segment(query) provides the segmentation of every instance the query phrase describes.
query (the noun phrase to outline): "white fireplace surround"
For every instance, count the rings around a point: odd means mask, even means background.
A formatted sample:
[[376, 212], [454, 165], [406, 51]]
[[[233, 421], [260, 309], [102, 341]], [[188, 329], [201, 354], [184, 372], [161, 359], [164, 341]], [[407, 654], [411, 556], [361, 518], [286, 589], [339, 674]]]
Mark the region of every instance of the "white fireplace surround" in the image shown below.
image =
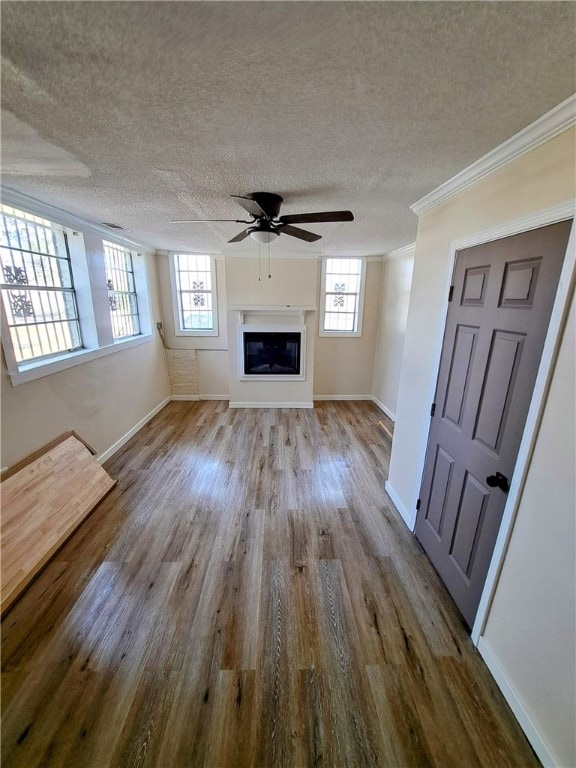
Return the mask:
[[[313, 408], [313, 374], [314, 348], [312, 343], [315, 325], [312, 315], [316, 310], [316, 306], [258, 305], [237, 305], [229, 306], [228, 319], [228, 330], [231, 354], [229, 359], [230, 387], [230, 407], [264, 407]], [[284, 332], [301, 334], [300, 355], [300, 374], [244, 374], [244, 339], [242, 335], [246, 332]]]

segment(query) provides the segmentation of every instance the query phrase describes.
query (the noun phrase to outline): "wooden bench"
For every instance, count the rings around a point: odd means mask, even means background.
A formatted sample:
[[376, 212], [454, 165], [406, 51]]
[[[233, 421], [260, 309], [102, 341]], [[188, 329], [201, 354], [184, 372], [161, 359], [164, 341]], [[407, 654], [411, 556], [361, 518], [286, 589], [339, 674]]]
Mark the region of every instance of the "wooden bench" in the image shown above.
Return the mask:
[[95, 452], [73, 432], [68, 432], [4, 473], [0, 487], [1, 499], [1, 614], [5, 612], [79, 525], [113, 487], [117, 484], [96, 461]]

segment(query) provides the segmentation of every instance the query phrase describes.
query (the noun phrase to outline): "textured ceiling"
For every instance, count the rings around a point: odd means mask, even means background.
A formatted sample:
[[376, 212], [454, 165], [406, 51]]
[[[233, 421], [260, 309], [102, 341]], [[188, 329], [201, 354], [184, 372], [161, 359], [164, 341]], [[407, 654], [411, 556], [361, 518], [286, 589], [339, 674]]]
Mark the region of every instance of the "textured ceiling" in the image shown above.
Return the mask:
[[131, 231], [130, 237], [157, 248], [231, 252], [256, 246], [251, 239], [232, 247], [225, 243], [243, 227], [235, 223], [172, 225], [172, 218], [246, 218], [228, 195], [267, 191], [284, 195], [283, 214], [350, 208], [356, 216], [353, 223], [308, 225], [324, 239], [309, 245], [283, 235], [274, 245], [275, 250], [369, 255], [386, 253], [415, 240], [417, 218], [408, 209], [412, 203], [571, 95], [575, 90], [575, 4], [569, 2], [2, 2], [2, 156], [3, 184], [96, 222], [114, 222]]

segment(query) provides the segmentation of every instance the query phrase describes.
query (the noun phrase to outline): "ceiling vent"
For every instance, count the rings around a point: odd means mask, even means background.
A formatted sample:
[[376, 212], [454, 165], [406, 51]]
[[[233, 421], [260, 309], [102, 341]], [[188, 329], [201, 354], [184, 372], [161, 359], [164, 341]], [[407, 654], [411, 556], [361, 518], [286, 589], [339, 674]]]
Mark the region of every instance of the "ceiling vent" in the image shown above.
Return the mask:
[[102, 225], [108, 227], [112, 229], [121, 230], [125, 229], [121, 226], [113, 223], [103, 222], [102, 221]]

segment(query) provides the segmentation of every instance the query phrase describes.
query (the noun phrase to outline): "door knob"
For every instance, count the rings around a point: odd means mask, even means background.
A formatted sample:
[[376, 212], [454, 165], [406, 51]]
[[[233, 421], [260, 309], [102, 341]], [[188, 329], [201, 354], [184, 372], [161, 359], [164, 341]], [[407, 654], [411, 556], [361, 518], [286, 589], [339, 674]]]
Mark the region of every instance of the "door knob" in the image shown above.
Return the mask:
[[486, 482], [488, 486], [493, 487], [499, 487], [502, 491], [507, 492], [509, 491], [509, 483], [508, 478], [501, 473], [497, 472], [493, 475], [491, 475], [486, 478]]

